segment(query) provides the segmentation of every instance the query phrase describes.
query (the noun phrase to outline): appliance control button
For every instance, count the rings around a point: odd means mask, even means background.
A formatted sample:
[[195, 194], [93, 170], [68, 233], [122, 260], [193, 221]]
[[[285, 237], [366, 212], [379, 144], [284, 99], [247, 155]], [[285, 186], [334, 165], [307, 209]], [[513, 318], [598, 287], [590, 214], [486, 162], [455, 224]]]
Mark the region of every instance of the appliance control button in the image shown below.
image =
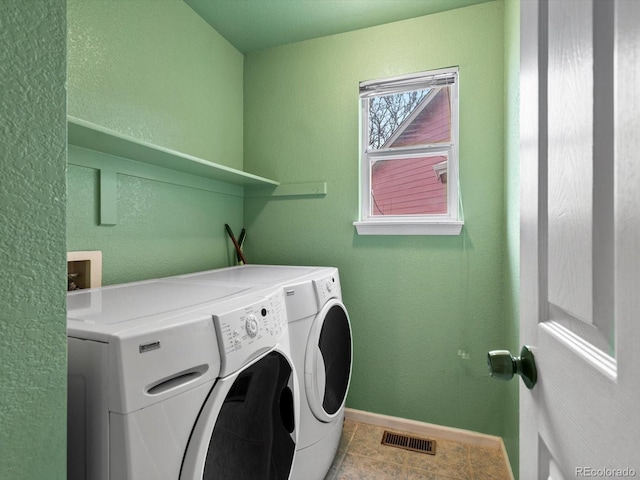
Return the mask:
[[258, 322], [256, 318], [253, 314], [249, 315], [248, 315], [246, 320], [245, 327], [248, 335], [253, 338], [257, 335], [258, 331]]
[[331, 292], [333, 289], [333, 285], [331, 280], [327, 280], [326, 283], [326, 288], [328, 292]]

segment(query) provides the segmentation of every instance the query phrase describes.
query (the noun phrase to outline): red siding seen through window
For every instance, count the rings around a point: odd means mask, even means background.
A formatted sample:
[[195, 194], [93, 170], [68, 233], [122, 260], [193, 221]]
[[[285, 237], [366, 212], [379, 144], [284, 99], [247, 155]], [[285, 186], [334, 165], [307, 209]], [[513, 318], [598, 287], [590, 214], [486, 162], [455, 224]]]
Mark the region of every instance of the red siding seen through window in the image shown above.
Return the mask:
[[447, 185], [439, 181], [432, 166], [446, 160], [446, 156], [422, 156], [406, 159], [381, 160], [375, 163], [372, 168], [372, 215], [409, 215], [442, 214], [447, 213]]
[[399, 147], [417, 145], [431, 144], [443, 142], [450, 142], [451, 138], [451, 120], [450, 109], [449, 88], [442, 88], [430, 95], [427, 95], [423, 101], [417, 108], [422, 108], [412, 121], [407, 125], [402, 125], [399, 127], [400, 133], [392, 143], [387, 147]]
[[[442, 155], [428, 156], [423, 155], [412, 158], [381, 160], [374, 163], [371, 172], [371, 188], [372, 194], [371, 215], [410, 215], [447, 214], [447, 185], [438, 178], [433, 168], [435, 164], [446, 161], [447, 157]], [[407, 123], [400, 126], [396, 135], [391, 138], [387, 148], [429, 144], [451, 141], [451, 117], [449, 88], [442, 88], [429, 95], [415, 108], [420, 109]]]

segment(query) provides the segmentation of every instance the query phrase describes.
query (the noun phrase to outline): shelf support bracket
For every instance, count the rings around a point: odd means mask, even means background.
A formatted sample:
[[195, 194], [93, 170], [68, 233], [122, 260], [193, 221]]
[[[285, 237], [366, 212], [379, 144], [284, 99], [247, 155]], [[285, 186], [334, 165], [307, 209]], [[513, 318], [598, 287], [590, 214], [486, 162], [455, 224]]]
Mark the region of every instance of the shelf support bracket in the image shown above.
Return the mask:
[[245, 189], [245, 197], [300, 197], [304, 196], [311, 197], [322, 197], [327, 195], [327, 182], [314, 182], [310, 183], [282, 184], [277, 186], [263, 187], [257, 187], [249, 189]]
[[115, 170], [105, 169], [100, 168], [99, 171], [100, 193], [100, 203], [99, 207], [100, 211], [100, 225], [107, 226], [111, 226], [116, 225], [117, 221], [117, 174]]

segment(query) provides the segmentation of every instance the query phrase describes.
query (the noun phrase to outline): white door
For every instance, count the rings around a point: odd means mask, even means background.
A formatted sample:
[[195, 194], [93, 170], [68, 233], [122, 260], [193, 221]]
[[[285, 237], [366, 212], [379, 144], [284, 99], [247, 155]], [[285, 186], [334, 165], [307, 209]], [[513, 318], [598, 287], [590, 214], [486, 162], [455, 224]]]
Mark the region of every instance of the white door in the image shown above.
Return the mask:
[[521, 178], [521, 342], [533, 347], [538, 371], [538, 382], [533, 389], [520, 388], [520, 479], [617, 478], [640, 477], [640, 0], [521, 0]]

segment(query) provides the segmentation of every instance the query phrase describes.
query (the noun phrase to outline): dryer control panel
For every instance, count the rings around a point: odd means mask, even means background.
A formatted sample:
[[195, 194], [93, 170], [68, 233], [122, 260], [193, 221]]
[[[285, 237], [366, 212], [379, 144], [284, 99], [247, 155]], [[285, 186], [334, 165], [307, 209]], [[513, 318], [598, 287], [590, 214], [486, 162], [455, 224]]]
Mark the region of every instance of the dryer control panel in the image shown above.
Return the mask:
[[245, 298], [243, 303], [233, 302], [229, 305], [230, 309], [224, 313], [213, 314], [213, 318], [217, 334], [222, 364], [220, 376], [224, 377], [238, 370], [249, 361], [278, 344], [282, 338], [288, 335], [287, 325], [286, 306], [282, 289], [270, 289], [268, 294], [258, 297], [253, 296]]
[[330, 298], [341, 298], [341, 289], [338, 272], [337, 271], [325, 277], [313, 281], [313, 282], [316, 293], [319, 310]]

